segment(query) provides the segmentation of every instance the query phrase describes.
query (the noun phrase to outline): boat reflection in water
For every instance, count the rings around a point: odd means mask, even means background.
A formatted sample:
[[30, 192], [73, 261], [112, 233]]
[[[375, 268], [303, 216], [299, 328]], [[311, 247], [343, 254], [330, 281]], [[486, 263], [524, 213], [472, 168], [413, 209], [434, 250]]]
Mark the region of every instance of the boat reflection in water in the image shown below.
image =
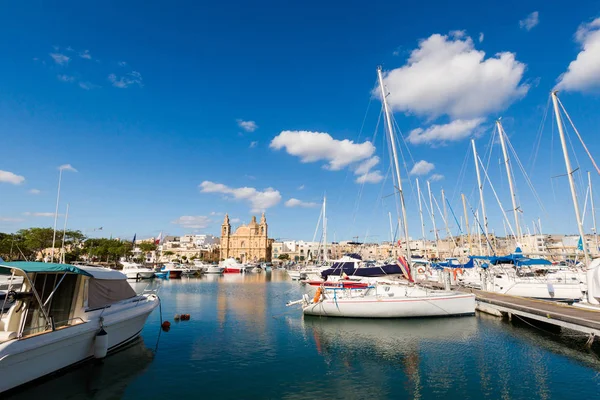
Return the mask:
[[102, 361], [94, 360], [69, 369], [62, 374], [52, 375], [38, 382], [25, 385], [13, 392], [5, 399], [27, 399], [31, 398], [42, 399], [94, 399], [98, 400], [109, 399], [119, 399], [123, 397], [128, 386], [149, 367], [154, 358], [154, 352], [147, 347], [141, 337], [123, 349], [110, 355]]

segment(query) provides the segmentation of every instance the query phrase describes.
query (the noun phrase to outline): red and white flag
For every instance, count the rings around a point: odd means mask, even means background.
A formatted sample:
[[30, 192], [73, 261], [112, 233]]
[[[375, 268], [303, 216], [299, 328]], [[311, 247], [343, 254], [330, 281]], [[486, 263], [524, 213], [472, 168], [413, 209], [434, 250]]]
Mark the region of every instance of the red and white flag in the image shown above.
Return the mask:
[[162, 231], [161, 231], [158, 236], [155, 240], [155, 245], [159, 245], [162, 239]]

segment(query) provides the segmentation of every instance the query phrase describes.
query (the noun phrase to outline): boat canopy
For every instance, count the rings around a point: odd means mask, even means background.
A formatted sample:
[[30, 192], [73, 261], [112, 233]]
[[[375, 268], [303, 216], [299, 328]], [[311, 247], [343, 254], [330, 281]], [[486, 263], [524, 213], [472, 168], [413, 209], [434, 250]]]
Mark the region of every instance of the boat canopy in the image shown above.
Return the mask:
[[454, 264], [450, 261], [457, 259], [449, 259], [445, 262], [431, 263], [431, 267], [435, 269], [452, 268], [473, 268], [474, 264], [473, 257], [470, 257], [469, 261], [465, 264]]
[[77, 266], [65, 264], [37, 262], [17, 261], [19, 262], [1, 262], [0, 267], [20, 270], [26, 273], [68, 273], [68, 272], [92, 277], [93, 275]]
[[34, 262], [22, 261], [18, 261], [16, 262], [4, 262], [0, 263], [0, 268], [15, 269], [22, 271], [25, 273], [72, 273], [87, 276], [91, 278], [106, 280], [122, 280], [127, 279], [125, 275], [119, 271], [114, 270], [107, 268], [88, 266], [53, 263]]
[[470, 256], [471, 260], [477, 259], [484, 260], [488, 260], [490, 264], [494, 265], [501, 264], [513, 264], [518, 267], [522, 266], [541, 265], [553, 265], [550, 261], [543, 259], [534, 259], [526, 257], [521, 254], [516, 253], [505, 256]]

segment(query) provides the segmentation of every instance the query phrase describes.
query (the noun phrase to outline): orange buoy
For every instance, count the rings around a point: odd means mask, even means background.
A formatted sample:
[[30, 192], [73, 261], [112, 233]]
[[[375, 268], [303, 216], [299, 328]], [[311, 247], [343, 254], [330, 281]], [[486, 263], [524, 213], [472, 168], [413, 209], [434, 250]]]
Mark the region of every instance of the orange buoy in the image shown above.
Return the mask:
[[161, 324], [161, 328], [165, 331], [167, 331], [170, 329], [171, 323], [169, 321], [165, 321]]
[[321, 297], [322, 289], [323, 288], [319, 287], [318, 288], [313, 299], [313, 303], [317, 303]]

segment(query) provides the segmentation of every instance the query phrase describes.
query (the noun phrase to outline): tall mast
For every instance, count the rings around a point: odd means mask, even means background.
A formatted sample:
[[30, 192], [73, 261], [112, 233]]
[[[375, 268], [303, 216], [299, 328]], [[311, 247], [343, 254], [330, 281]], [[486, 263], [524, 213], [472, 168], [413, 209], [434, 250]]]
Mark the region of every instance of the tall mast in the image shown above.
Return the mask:
[[437, 229], [435, 219], [435, 215], [433, 205], [433, 198], [432, 196], [430, 183], [428, 180], [427, 183], [429, 198], [431, 214], [432, 221], [434, 233], [434, 237], [436, 242], [436, 250], [438, 259], [440, 257], [439, 240], [438, 230]]
[[451, 233], [449, 229], [447, 211], [446, 200], [445, 196], [445, 192], [442, 188], [441, 193], [441, 197], [443, 204], [443, 215], [446, 231], [447, 237], [452, 237]]
[[467, 238], [468, 242], [469, 254], [472, 254], [471, 241], [471, 237], [469, 227], [469, 222], [466, 204], [466, 199], [464, 193], [461, 193], [462, 202], [463, 204], [463, 208], [465, 219]]
[[324, 196], [323, 203], [323, 239], [324, 243], [323, 245], [324, 249], [324, 253], [323, 260], [327, 261], [328, 257], [327, 250], [327, 228], [326, 207], [326, 196]]
[[391, 212], [388, 212], [389, 221], [390, 231], [390, 242], [393, 246], [394, 239], [393, 230], [393, 226], [392, 221]]
[[67, 203], [63, 232], [61, 250], [61, 262], [65, 264], [65, 240], [67, 223], [68, 219], [69, 207], [69, 203]]
[[384, 108], [386, 123], [391, 145], [394, 160], [394, 164], [397, 181], [403, 221], [406, 244], [406, 251], [408, 264], [411, 265], [411, 258], [408, 225], [407, 216], [403, 192], [402, 187], [402, 183], [396, 146], [396, 142], [395, 135], [392, 124], [391, 117], [384, 86], [381, 66], [379, 66], [377, 70], [382, 100]]
[[[480, 229], [476, 229], [478, 238], [479, 248], [480, 255], [483, 254], [481, 236], [481, 231]], [[479, 220], [479, 210], [476, 210], [476, 218], [478, 222]]]
[[479, 166], [478, 156], [476, 148], [474, 139], [471, 139], [472, 146], [473, 150], [475, 165], [479, 191], [482, 214], [484, 231], [485, 236], [487, 255], [490, 255], [489, 247], [487, 244], [488, 236], [489, 238], [488, 229], [487, 216], [486, 216], [484, 199], [483, 192], [483, 186], [481, 182], [481, 178]]
[[418, 199], [419, 211], [421, 226], [422, 233], [423, 249], [425, 256], [426, 260], [427, 258], [426, 242], [425, 227], [423, 215], [422, 206], [422, 204], [420, 186], [418, 178], [416, 180], [417, 191], [418, 193]]
[[510, 163], [505, 141], [505, 133], [503, 129], [502, 125], [499, 119], [496, 122], [500, 139], [504, 160], [510, 190], [514, 216], [516, 228], [516, 236], [515, 240], [518, 244], [518, 241], [522, 240], [522, 234], [521, 227], [519, 221], [517, 201], [513, 183], [511, 170]]
[[591, 178], [591, 174], [588, 170], [588, 183], [589, 187], [591, 204], [592, 212], [593, 227], [593, 231], [595, 242], [594, 254], [597, 254], [598, 250], [598, 238], [596, 220], [596, 214], [593, 197], [593, 194]]
[[[589, 268], [589, 263], [590, 261], [582, 222], [578, 202], [573, 173], [569, 156], [561, 117], [558, 105], [557, 91], [553, 91], [551, 96], [553, 101], [554, 111], [556, 119], [564, 157], [565, 165], [569, 182], [578, 228], [581, 239], [585, 262], [586, 274], [587, 281], [591, 287], [593, 280], [593, 270]], [[598, 304], [598, 302], [593, 296], [588, 287], [587, 295], [587, 299], [590, 304]]]

